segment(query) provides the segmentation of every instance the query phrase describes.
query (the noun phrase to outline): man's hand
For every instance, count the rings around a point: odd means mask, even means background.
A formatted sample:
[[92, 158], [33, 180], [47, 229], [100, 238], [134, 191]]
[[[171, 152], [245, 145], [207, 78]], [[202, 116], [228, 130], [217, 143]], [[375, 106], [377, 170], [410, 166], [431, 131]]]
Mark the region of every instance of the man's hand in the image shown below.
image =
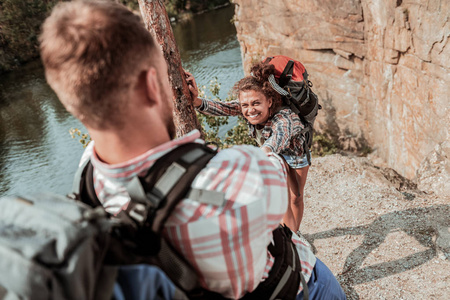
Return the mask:
[[202, 100], [199, 98], [198, 97], [198, 88], [195, 79], [191, 73], [183, 69], [186, 77], [186, 81], [188, 85], [188, 87], [192, 96], [192, 103], [196, 108], [200, 106], [202, 104]]

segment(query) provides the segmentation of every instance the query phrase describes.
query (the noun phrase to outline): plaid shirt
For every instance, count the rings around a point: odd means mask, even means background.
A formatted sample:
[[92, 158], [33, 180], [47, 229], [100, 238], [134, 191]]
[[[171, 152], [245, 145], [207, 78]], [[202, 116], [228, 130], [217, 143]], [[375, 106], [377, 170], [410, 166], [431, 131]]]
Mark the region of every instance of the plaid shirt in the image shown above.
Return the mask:
[[[272, 117], [267, 120], [262, 131], [262, 135], [265, 141], [261, 147], [267, 147], [272, 150], [272, 152], [282, 155], [286, 155], [297, 156], [295, 163], [300, 163], [301, 159], [300, 157], [304, 154], [304, 150], [303, 146], [305, 141], [305, 137], [301, 132], [305, 127], [298, 115], [289, 108], [284, 107]], [[202, 105], [197, 109], [201, 112], [208, 115], [217, 116], [231, 116], [242, 115], [240, 105], [238, 100], [234, 100], [229, 102], [223, 102], [206, 99], [202, 99]], [[248, 123], [250, 136], [256, 139], [256, 126]]]
[[[272, 232], [279, 224], [287, 208], [288, 200], [285, 169], [280, 158], [274, 154], [268, 158], [258, 147], [246, 146], [236, 146], [219, 152], [197, 176], [192, 184], [192, 188], [211, 190], [224, 193], [226, 202], [220, 207], [202, 203], [186, 198], [176, 208], [165, 224], [164, 235], [168, 242], [175, 247], [199, 273], [202, 285], [208, 289], [217, 292], [229, 298], [238, 298], [255, 289], [259, 283], [267, 277], [274, 261], [267, 248], [272, 238]], [[115, 165], [109, 165], [101, 162], [95, 153], [94, 142], [90, 143], [82, 157], [82, 162], [90, 156], [94, 169], [94, 185], [98, 198], [109, 213], [116, 214], [128, 205], [130, 199], [124, 187], [134, 176], [144, 174], [158, 158], [179, 145], [190, 142], [201, 142], [199, 131], [194, 131], [183, 137], [163, 144], [129, 161]], [[308, 281], [316, 261], [314, 254], [293, 233], [293, 239], [300, 257], [305, 278]]]

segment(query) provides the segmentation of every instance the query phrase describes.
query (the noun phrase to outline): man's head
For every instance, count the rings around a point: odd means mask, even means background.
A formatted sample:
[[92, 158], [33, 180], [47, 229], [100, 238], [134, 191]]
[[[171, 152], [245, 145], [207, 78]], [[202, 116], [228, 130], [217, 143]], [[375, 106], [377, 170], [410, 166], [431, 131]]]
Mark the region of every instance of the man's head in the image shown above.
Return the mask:
[[146, 30], [140, 18], [121, 5], [111, 1], [74, 1], [61, 3], [55, 7], [51, 15], [45, 21], [40, 39], [41, 56], [45, 69], [47, 81], [56, 93], [66, 109], [91, 129], [100, 130], [121, 128], [126, 121], [126, 117], [130, 109], [130, 98], [139, 87], [141, 82], [149, 79], [148, 70], [152, 68], [156, 70], [155, 77], [157, 81], [159, 95], [167, 101], [168, 122], [173, 124], [171, 110], [171, 93], [168, 82], [167, 68], [161, 52], [150, 33]]

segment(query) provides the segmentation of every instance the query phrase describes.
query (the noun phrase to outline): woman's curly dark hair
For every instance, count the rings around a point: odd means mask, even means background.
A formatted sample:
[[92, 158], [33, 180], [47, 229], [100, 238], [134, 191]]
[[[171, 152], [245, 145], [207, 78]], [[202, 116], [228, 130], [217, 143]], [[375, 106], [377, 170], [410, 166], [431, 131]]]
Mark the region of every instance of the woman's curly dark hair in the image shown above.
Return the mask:
[[268, 80], [268, 79], [271, 74], [275, 74], [275, 68], [272, 64], [260, 62], [256, 64], [251, 67], [251, 73], [252, 75], [244, 77], [235, 84], [232, 89], [232, 95], [236, 98], [238, 98], [241, 92], [251, 90], [255, 91], [260, 92], [267, 98], [272, 98], [272, 106], [270, 110], [270, 116], [272, 116], [278, 111], [282, 104], [281, 95], [273, 89]]

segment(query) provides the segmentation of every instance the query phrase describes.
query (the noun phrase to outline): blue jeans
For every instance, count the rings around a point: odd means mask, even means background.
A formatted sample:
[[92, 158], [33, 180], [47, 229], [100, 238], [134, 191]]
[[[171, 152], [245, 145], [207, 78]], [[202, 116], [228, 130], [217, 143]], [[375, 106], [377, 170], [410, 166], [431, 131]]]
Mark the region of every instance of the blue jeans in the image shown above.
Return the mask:
[[[311, 278], [308, 282], [309, 298], [311, 300], [317, 299], [330, 300], [345, 300], [346, 296], [339, 283], [333, 274], [326, 265], [317, 258], [316, 264], [313, 270]], [[303, 291], [297, 295], [296, 300], [303, 300]]]
[[173, 299], [175, 292], [175, 288], [173, 284], [163, 271], [157, 267], [149, 265], [127, 265], [119, 268], [118, 275], [114, 289], [114, 300], [145, 300], [168, 299]]
[[[142, 300], [165, 299], [173, 299], [175, 292], [175, 288], [173, 284], [163, 272], [159, 268], [148, 265], [132, 265], [120, 267], [117, 281], [114, 287], [114, 300]], [[308, 282], [309, 298], [311, 300], [317, 299], [330, 300], [345, 300], [346, 297], [339, 283], [327, 266], [318, 259], [317, 260], [311, 277]], [[303, 291], [296, 296], [296, 300], [303, 300]]]

